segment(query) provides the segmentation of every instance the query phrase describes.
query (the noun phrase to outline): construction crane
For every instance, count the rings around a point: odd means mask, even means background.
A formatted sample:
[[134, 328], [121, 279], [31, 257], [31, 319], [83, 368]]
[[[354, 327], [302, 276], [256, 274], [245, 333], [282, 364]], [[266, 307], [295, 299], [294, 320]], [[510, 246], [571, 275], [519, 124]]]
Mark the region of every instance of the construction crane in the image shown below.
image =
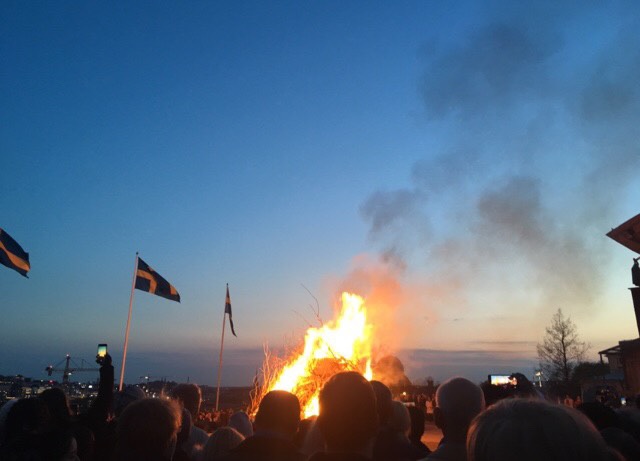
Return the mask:
[[[99, 368], [90, 368], [86, 366], [90, 364], [81, 358], [81, 363], [80, 367], [76, 362], [72, 360], [70, 355], [68, 353], [66, 357], [55, 365], [50, 365], [45, 368], [45, 370], [48, 374], [48, 376], [52, 376], [52, 373], [57, 373], [62, 372], [63, 376], [62, 384], [68, 384], [69, 380], [69, 376], [76, 372], [99, 371]], [[64, 368], [60, 368], [63, 363], [65, 363]]]

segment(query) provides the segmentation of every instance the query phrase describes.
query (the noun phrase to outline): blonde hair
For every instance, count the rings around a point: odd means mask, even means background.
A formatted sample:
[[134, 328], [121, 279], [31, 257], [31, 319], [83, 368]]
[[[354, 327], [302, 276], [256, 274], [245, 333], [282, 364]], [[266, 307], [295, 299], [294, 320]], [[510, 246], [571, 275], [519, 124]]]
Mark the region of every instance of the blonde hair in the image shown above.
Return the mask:
[[521, 399], [506, 399], [492, 406], [475, 418], [470, 427], [467, 439], [467, 461], [537, 461], [542, 459], [546, 461], [574, 460], [593, 461], [609, 461], [610, 454], [603, 439], [588, 419], [578, 411], [541, 400]]

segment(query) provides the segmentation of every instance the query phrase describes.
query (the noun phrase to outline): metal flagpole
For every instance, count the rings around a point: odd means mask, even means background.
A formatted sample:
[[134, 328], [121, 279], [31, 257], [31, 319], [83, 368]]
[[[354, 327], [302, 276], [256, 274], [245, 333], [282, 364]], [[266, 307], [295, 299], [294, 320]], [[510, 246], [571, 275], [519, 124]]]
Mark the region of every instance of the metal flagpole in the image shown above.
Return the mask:
[[226, 304], [225, 309], [223, 316], [223, 324], [222, 329], [221, 344], [219, 356], [218, 376], [217, 381], [216, 403], [215, 410], [218, 411], [219, 405], [220, 384], [221, 380], [221, 370], [223, 358], [223, 352], [224, 340], [226, 320]]
[[127, 351], [130, 328], [130, 324], [132, 313], [132, 305], [134, 297], [135, 282], [137, 277], [138, 259], [138, 252], [136, 252], [136, 257], [131, 291], [130, 298], [130, 302], [127, 322], [126, 327], [125, 340], [124, 344], [119, 385], [119, 391], [123, 390], [125, 368]]

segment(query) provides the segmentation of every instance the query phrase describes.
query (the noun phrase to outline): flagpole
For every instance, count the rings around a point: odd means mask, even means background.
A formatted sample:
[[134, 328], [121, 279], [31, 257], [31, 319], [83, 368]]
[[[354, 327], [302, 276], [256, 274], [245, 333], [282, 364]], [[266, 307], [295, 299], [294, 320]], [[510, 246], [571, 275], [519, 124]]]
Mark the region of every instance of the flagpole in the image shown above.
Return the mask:
[[128, 344], [129, 335], [130, 329], [130, 324], [132, 313], [132, 307], [134, 296], [135, 283], [137, 278], [138, 258], [138, 252], [136, 252], [135, 264], [134, 269], [132, 285], [130, 297], [130, 302], [126, 327], [125, 340], [124, 344], [119, 385], [119, 391], [123, 390], [126, 359]]
[[[223, 359], [223, 352], [225, 331], [226, 321], [226, 307], [223, 316], [223, 320], [221, 340], [221, 344], [219, 356], [219, 361], [217, 381], [216, 403], [215, 410], [218, 411], [219, 405], [219, 400], [221, 377], [221, 370]], [[228, 283], [227, 285], [227, 291], [228, 289]]]

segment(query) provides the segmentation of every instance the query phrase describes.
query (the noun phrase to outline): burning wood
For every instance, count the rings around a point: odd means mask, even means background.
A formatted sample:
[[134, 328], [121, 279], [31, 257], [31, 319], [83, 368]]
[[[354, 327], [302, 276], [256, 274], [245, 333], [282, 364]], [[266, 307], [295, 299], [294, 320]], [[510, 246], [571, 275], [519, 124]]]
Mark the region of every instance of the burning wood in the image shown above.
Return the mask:
[[262, 397], [271, 390], [283, 390], [291, 392], [298, 397], [305, 417], [318, 414], [318, 394], [325, 382], [336, 373], [343, 371], [357, 371], [372, 379], [371, 365], [372, 335], [372, 327], [367, 321], [367, 314], [363, 299], [359, 296], [344, 292], [342, 296], [342, 307], [337, 319], [316, 328], [311, 326], [306, 332], [304, 346], [285, 359], [274, 357], [266, 350], [262, 373], [262, 385], [256, 387], [250, 411], [254, 414]]

